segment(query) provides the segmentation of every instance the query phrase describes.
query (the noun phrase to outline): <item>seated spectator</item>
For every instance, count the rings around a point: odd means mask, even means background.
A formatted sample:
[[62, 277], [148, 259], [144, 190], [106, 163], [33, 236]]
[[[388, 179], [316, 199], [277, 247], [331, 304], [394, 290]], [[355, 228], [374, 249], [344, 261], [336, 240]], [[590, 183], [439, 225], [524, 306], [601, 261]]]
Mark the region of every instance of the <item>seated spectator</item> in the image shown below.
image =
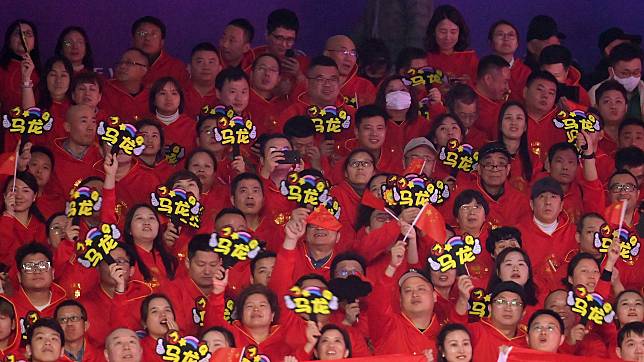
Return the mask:
[[[473, 361], [472, 342], [470, 333], [464, 325], [453, 323], [444, 326], [439, 333], [436, 343], [438, 350], [438, 357], [437, 361], [442, 362], [455, 362], [460, 361], [469, 362]], [[425, 354], [429, 361], [430, 359], [429, 355]]]
[[78, 75], [83, 72], [94, 72], [93, 55], [92, 48], [86, 32], [82, 27], [76, 26], [69, 26], [62, 30], [58, 38], [54, 51], [55, 55], [60, 57], [64, 57], [72, 64], [74, 76]]
[[250, 94], [248, 104], [248, 111], [252, 116], [253, 123], [257, 128], [258, 135], [273, 132], [278, 124], [278, 116], [280, 112], [291, 104], [290, 99], [287, 95], [279, 95], [277, 87], [279, 83], [280, 65], [279, 59], [274, 55], [268, 53], [257, 56], [250, 66]]
[[566, 38], [565, 34], [559, 32], [556, 21], [551, 17], [547, 15], [537, 15], [532, 18], [529, 24], [527, 32], [526, 47], [527, 53], [524, 59], [524, 64], [531, 68], [532, 72], [539, 69], [539, 58], [542, 50], [549, 45], [560, 44], [562, 39]]
[[629, 118], [621, 122], [618, 133], [618, 144], [620, 148], [634, 146], [644, 150], [644, 122], [635, 118]]
[[479, 116], [474, 126], [486, 134], [488, 140], [492, 140], [497, 136], [498, 132], [497, 128], [498, 124], [499, 112], [503, 104], [508, 98], [510, 90], [509, 86], [509, 82], [511, 75], [510, 65], [506, 60], [497, 55], [489, 55], [482, 58], [479, 62], [477, 72], [476, 84], [474, 89], [478, 97], [477, 108]]
[[616, 350], [618, 357], [625, 361], [636, 361], [641, 360], [644, 355], [644, 322], [633, 322], [623, 326], [620, 330], [617, 339], [617, 346]]
[[479, 103], [477, 95], [472, 87], [466, 84], [455, 84], [449, 91], [446, 96], [446, 105], [449, 112], [458, 116], [462, 123], [465, 129], [465, 142], [476, 148], [480, 148], [489, 140], [494, 138], [487, 135], [487, 130], [481, 130], [480, 121]]
[[202, 108], [207, 105], [212, 106], [217, 105], [217, 98], [215, 92], [215, 80], [217, 76], [222, 69], [222, 65], [220, 61], [219, 54], [215, 46], [207, 42], [202, 42], [193, 47], [191, 53], [191, 61], [189, 65], [189, 69], [190, 79], [182, 85], [185, 96], [185, 106], [184, 113], [193, 120], [202, 112]]
[[522, 59], [515, 56], [519, 43], [520, 38], [518, 29], [514, 24], [506, 20], [497, 20], [490, 28], [488, 34], [488, 39], [493, 53], [503, 58], [510, 65], [509, 98], [518, 101], [522, 100], [522, 92], [528, 77], [531, 73], [531, 69], [523, 63]]
[[564, 46], [555, 44], [545, 47], [540, 54], [539, 59], [540, 69], [550, 73], [558, 80], [558, 98], [564, 96], [574, 102], [586, 106], [590, 106], [590, 101], [587, 91], [579, 84], [581, 77], [581, 73], [578, 69], [571, 65], [572, 61], [572, 53]]
[[595, 105], [603, 122], [603, 136], [599, 144], [600, 149], [609, 156], [613, 156], [618, 148], [619, 136], [619, 130], [626, 116], [627, 108], [627, 93], [624, 87], [614, 80], [607, 80], [594, 89]]
[[104, 355], [107, 362], [124, 362], [128, 361], [135, 362], [142, 362], [142, 349], [137, 335], [133, 330], [125, 328], [117, 328], [108, 335], [105, 341], [105, 346]]
[[498, 257], [503, 250], [510, 248], [521, 248], [522, 244], [521, 233], [517, 228], [508, 226], [501, 226], [490, 231], [488, 237], [485, 242], [486, 249], [494, 260]]
[[378, 86], [385, 77], [389, 74], [392, 64], [391, 58], [388, 48], [382, 40], [378, 38], [369, 38], [361, 43], [358, 49], [358, 58], [361, 60], [359, 64], [358, 73], [360, 76], [371, 81], [374, 86]]
[[181, 329], [175, 318], [175, 310], [170, 300], [163, 294], [150, 294], [145, 298], [141, 304], [139, 321], [145, 332], [145, 334], [140, 341], [143, 352], [143, 360], [147, 362], [150, 361], [164, 361], [156, 352], [157, 340], [165, 337], [167, 333], [173, 330], [178, 331]]
[[610, 76], [608, 69], [610, 65], [609, 58], [611, 51], [616, 47], [622, 44], [627, 43], [639, 46], [642, 40], [641, 35], [631, 34], [626, 34], [620, 27], [611, 27], [601, 33], [598, 38], [598, 45], [601, 57], [600, 60], [594, 68], [592, 73], [586, 75], [584, 81], [584, 86], [588, 89], [606, 79]]
[[27, 330], [26, 353], [29, 357], [29, 360], [33, 362], [49, 362], [66, 361], [63, 359], [65, 342], [65, 334], [59, 323], [55, 320], [51, 318], [40, 318]]
[[73, 361], [95, 361], [102, 357], [99, 350], [93, 345], [86, 341], [86, 335], [90, 327], [86, 310], [82, 304], [75, 300], [66, 300], [58, 305], [53, 316], [63, 328], [64, 334], [64, 355]]
[[540, 309], [533, 313], [528, 324], [528, 335], [527, 333], [528, 346], [532, 349], [544, 352], [557, 353], [558, 349], [563, 343], [565, 338], [564, 331], [564, 323], [559, 314], [553, 311], [545, 309]]
[[120, 59], [114, 66], [114, 78], [106, 81], [99, 107], [105, 111], [108, 115], [118, 116], [123, 120], [129, 122], [133, 122], [145, 116], [149, 111], [149, 93], [144, 78], [148, 72], [150, 65], [148, 57], [144, 52], [137, 48], [130, 48], [123, 53]]
[[245, 70], [250, 66], [253, 61], [254, 54], [251, 49], [251, 44], [254, 37], [255, 30], [252, 24], [246, 18], [237, 18], [230, 21], [226, 26], [218, 42], [219, 48], [219, 54], [223, 68], [232, 67], [238, 67]]

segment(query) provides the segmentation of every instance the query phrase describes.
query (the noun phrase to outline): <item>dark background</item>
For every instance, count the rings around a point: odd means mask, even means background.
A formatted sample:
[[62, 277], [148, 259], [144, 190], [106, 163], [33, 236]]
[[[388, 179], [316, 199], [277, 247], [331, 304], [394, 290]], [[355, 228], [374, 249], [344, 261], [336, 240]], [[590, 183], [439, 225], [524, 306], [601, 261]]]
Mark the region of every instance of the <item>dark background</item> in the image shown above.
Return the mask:
[[[226, 23], [235, 17], [247, 17], [256, 27], [255, 46], [264, 42], [266, 18], [269, 12], [280, 7], [288, 7], [297, 13], [301, 22], [299, 38], [295, 46], [312, 55], [320, 54], [326, 37], [335, 34], [351, 34], [362, 13], [367, 0], [276, 0], [268, 1], [254, 0], [219, 1], [207, 0], [173, 1], [165, 0], [151, 1], [124, 0], [90, 1], [86, 0], [72, 1], [4, 0], [0, 13], [0, 31], [4, 31], [12, 20], [22, 17], [35, 21], [39, 29], [41, 52], [43, 61], [52, 54], [56, 39], [60, 31], [67, 25], [79, 25], [87, 30], [93, 47], [96, 67], [112, 64], [131, 43], [130, 28], [133, 21], [143, 15], [159, 16], [167, 25], [166, 47], [170, 53], [184, 60], [188, 59], [192, 46], [201, 41], [210, 41], [216, 43]], [[434, 6], [447, 3], [454, 5], [463, 13], [471, 29], [470, 44], [481, 55], [488, 54], [487, 34], [488, 28], [494, 21], [503, 18], [513, 22], [520, 30], [521, 46], [518, 54], [523, 55], [525, 34], [530, 18], [538, 14], [550, 14], [558, 22], [560, 30], [568, 36], [564, 42], [572, 51], [576, 59], [588, 71], [597, 61], [599, 54], [597, 39], [600, 32], [611, 26], [620, 26], [628, 33], [644, 34], [644, 0], [541, 0], [535, 1], [513, 0], [434, 0]]]

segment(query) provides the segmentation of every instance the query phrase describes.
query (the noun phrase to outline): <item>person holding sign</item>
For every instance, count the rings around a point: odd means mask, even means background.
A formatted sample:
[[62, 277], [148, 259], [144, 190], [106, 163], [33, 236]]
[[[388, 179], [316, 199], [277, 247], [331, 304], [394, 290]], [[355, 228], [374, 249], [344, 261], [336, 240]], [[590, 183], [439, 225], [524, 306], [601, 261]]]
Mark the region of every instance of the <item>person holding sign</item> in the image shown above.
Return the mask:
[[342, 181], [331, 188], [331, 196], [340, 203], [341, 210], [339, 219], [343, 226], [345, 226], [347, 231], [352, 230], [358, 218], [358, 207], [365, 191], [369, 192], [367, 186], [369, 181], [374, 174], [376, 168], [374, 156], [364, 148], [356, 148], [347, 156], [343, 163], [343, 174]]
[[20, 76], [23, 70], [32, 64], [37, 65], [36, 69], [40, 69], [40, 60], [38, 42], [38, 34], [36, 26], [33, 22], [23, 19], [19, 19], [14, 21], [7, 27], [4, 39], [5, 39], [0, 56], [0, 84], [6, 85], [0, 91], [0, 112], [3, 114], [7, 113], [13, 108], [22, 104], [22, 87], [31, 88], [38, 86], [39, 80], [39, 76], [38, 71], [32, 72], [30, 77], [24, 82], [20, 82], [21, 78]]
[[448, 112], [457, 115], [463, 124], [465, 131], [464, 142], [469, 144], [478, 149], [486, 143], [490, 138], [488, 135], [488, 130], [481, 130], [480, 123], [480, 105], [482, 102], [479, 98], [483, 98], [478, 95], [472, 87], [466, 84], [456, 84], [450, 88], [445, 97], [445, 101]]
[[135, 123], [134, 125], [138, 131], [138, 135], [143, 137], [145, 147], [142, 152], [138, 157], [140, 167], [151, 171], [161, 180], [166, 180], [175, 170], [175, 164], [169, 162], [173, 158], [167, 158], [165, 151], [165, 135], [163, 127], [160, 122], [150, 119], [144, 119]]
[[145, 337], [141, 337], [141, 346], [143, 350], [143, 361], [164, 361], [155, 351], [159, 340], [167, 338], [167, 334], [172, 331], [180, 331], [180, 327], [175, 318], [175, 312], [174, 307], [168, 297], [163, 294], [154, 293], [146, 297], [141, 304], [139, 321], [146, 333]]

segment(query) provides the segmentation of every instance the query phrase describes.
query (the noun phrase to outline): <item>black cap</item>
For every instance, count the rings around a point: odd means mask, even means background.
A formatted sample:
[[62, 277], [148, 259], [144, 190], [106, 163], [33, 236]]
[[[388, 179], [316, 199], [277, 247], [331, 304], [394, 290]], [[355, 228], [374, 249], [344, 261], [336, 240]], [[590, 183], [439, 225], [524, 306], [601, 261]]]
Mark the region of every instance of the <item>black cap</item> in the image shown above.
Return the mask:
[[494, 286], [491, 291], [491, 298], [493, 299], [497, 297], [500, 293], [505, 292], [511, 292], [519, 295], [521, 299], [524, 304], [526, 303], [526, 297], [525, 292], [523, 287], [517, 283], [512, 281], [504, 281], [506, 282], [501, 282]]
[[560, 183], [550, 176], [547, 176], [536, 181], [533, 185], [531, 191], [531, 199], [533, 200], [543, 193], [546, 192], [550, 192], [558, 195], [563, 198], [564, 193]]
[[626, 34], [621, 28], [613, 27], [606, 30], [600, 34], [598, 42], [599, 49], [603, 52], [606, 47], [612, 42], [619, 39], [622, 40], [626, 40], [639, 45], [641, 42], [642, 38], [640, 35], [630, 34]]
[[491, 154], [496, 153], [500, 153], [507, 157], [509, 162], [512, 158], [510, 153], [502, 142], [494, 142], [486, 143], [479, 151], [479, 163], [486, 157]]
[[560, 45], [551, 45], [544, 48], [540, 54], [539, 59], [540, 65], [545, 65], [552, 64], [563, 63], [564, 67], [569, 67], [572, 61], [572, 55], [569, 49], [564, 46]]
[[538, 15], [531, 19], [528, 29], [527, 36], [527, 42], [534, 39], [545, 40], [553, 36], [557, 36], [560, 40], [566, 38], [564, 34], [558, 31], [558, 27], [556, 22], [552, 17], [545, 15]]

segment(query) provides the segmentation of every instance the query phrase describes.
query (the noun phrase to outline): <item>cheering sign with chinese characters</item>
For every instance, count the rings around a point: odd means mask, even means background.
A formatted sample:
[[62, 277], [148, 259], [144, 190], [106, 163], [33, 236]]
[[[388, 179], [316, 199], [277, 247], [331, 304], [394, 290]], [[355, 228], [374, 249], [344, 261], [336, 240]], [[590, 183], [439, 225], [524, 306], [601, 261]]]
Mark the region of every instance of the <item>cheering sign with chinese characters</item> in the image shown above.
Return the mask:
[[459, 144], [458, 140], [452, 139], [448, 141], [447, 146], [441, 146], [439, 154], [439, 158], [444, 165], [456, 170], [461, 170], [465, 172], [472, 172], [478, 167], [478, 151], [475, 151], [471, 145], [467, 144]]
[[90, 229], [84, 241], [78, 241], [76, 244], [76, 251], [78, 255], [78, 262], [86, 268], [95, 267], [103, 260], [105, 260], [109, 263], [114, 261], [109, 254], [113, 250], [117, 248], [118, 244], [117, 240], [122, 236], [116, 225], [110, 224], [103, 224], [98, 227]]
[[247, 231], [234, 231], [229, 227], [224, 227], [220, 232], [216, 232], [211, 235], [209, 242], [210, 247], [212, 247], [214, 252], [218, 253], [222, 257], [224, 268], [229, 268], [233, 266], [239, 261], [244, 261], [250, 259], [254, 259], [257, 254], [260, 250], [260, 241], [254, 238]]
[[175, 226], [185, 225], [195, 229], [199, 229], [202, 214], [204, 209], [195, 196], [191, 192], [187, 192], [183, 189], [177, 188], [170, 190], [165, 186], [159, 186], [156, 191], [151, 194], [151, 204], [159, 213], [168, 217]]
[[323, 204], [330, 213], [337, 219], [339, 219], [340, 215], [341, 209], [339, 202], [331, 197], [328, 197], [324, 203]]
[[220, 117], [214, 130], [214, 134], [215, 140], [223, 145], [241, 145], [250, 144], [257, 136], [256, 128], [250, 119], [245, 119], [241, 116], [236, 114], [232, 107], [226, 107], [222, 105], [219, 105], [214, 107], [204, 106], [202, 110], [205, 114], [215, 115]]
[[553, 120], [553, 123], [556, 128], [564, 130], [566, 133], [567, 142], [576, 145], [577, 136], [579, 132], [584, 131], [590, 133], [599, 132], [601, 129], [598, 117], [590, 113], [586, 113], [580, 110], [566, 111], [562, 110], [557, 114]]
[[137, 134], [137, 128], [131, 124], [121, 122], [119, 116], [111, 116], [108, 121], [101, 121], [97, 128], [97, 133], [101, 140], [112, 146], [111, 153], [115, 154], [120, 150], [127, 155], [134, 155], [139, 156], [145, 148], [143, 136]]
[[53, 125], [53, 118], [50, 113], [46, 111], [41, 111], [39, 108], [33, 107], [23, 111], [20, 107], [16, 107], [11, 109], [9, 114], [3, 116], [3, 127], [11, 133], [26, 135], [41, 135], [51, 130]]
[[312, 286], [311, 287], [301, 288], [297, 286], [293, 286], [290, 290], [292, 294], [284, 296], [286, 307], [296, 313], [302, 313], [310, 315], [312, 320], [316, 320], [315, 316], [320, 315], [326, 315], [330, 314], [332, 310], [338, 310], [338, 298], [329, 290], [322, 290], [321, 288]]
[[390, 175], [382, 186], [382, 194], [386, 205], [396, 211], [411, 207], [416, 207], [421, 208], [428, 202], [434, 205], [442, 204], [450, 195], [449, 187], [442, 181], [433, 181], [423, 174], [408, 174], [403, 177], [396, 175]]
[[489, 307], [491, 300], [491, 294], [487, 294], [485, 290], [481, 288], [474, 288], [471, 292], [470, 297], [468, 314], [480, 318], [485, 318], [489, 316]]
[[474, 261], [481, 252], [480, 240], [470, 235], [463, 236], [455, 236], [451, 238], [443, 245], [439, 243], [435, 244], [431, 251], [431, 255], [428, 259], [431, 270], [444, 272], [465, 265]]
[[169, 332], [166, 338], [158, 338], [155, 351], [164, 361], [181, 362], [207, 362], [210, 360], [211, 354], [206, 343], [205, 342], [201, 342], [195, 337], [191, 336], [181, 337], [178, 332], [173, 330]]
[[586, 324], [589, 320], [598, 325], [602, 325], [604, 323], [612, 323], [615, 313], [610, 303], [606, 302], [600, 294], [587, 292], [586, 288], [582, 286], [577, 286], [572, 290], [568, 291], [567, 301], [567, 305], [570, 306], [573, 312], [579, 314], [581, 317], [581, 324]]
[[626, 262], [632, 262], [634, 257], [639, 256], [640, 246], [640, 242], [638, 237], [635, 233], [631, 233], [627, 230], [623, 228], [619, 230], [611, 228], [611, 226], [607, 224], [603, 224], [598, 232], [594, 232], [594, 247], [601, 253], [606, 254], [610, 248], [614, 238], [618, 236], [621, 244], [620, 257]]
[[312, 175], [306, 175], [300, 176], [297, 172], [293, 171], [287, 175], [286, 179], [282, 180], [280, 184], [280, 191], [282, 195], [286, 196], [288, 200], [296, 202], [300, 207], [305, 207], [309, 206], [316, 207], [321, 203], [325, 203], [329, 197], [329, 193], [330, 185], [328, 181], [323, 178]]
[[258, 354], [258, 347], [254, 345], [246, 345], [243, 350], [239, 362], [270, 362], [268, 356], [262, 354]]
[[185, 148], [179, 144], [174, 143], [164, 146], [164, 152], [165, 160], [171, 165], [175, 165], [179, 163], [185, 156]]
[[332, 106], [327, 106], [323, 108], [320, 108], [316, 106], [310, 106], [307, 111], [309, 116], [315, 127], [317, 133], [328, 135], [333, 134], [338, 134], [351, 126], [351, 117], [346, 110]]
[[425, 67], [417, 69], [413, 68], [409, 69], [402, 80], [405, 85], [414, 87], [424, 85], [427, 89], [431, 86], [439, 86], [445, 84], [447, 84], [448, 80], [447, 75], [440, 70], [430, 67]]
[[70, 201], [66, 203], [66, 208], [65, 213], [69, 218], [86, 217], [90, 217], [92, 216], [101, 209], [102, 202], [102, 198], [97, 190], [93, 190], [87, 187], [81, 187], [72, 191]]
[[202, 327], [204, 326], [205, 316], [207, 305], [207, 299], [203, 296], [199, 296], [195, 301], [195, 307], [192, 308], [192, 313], [193, 321], [197, 326]]

